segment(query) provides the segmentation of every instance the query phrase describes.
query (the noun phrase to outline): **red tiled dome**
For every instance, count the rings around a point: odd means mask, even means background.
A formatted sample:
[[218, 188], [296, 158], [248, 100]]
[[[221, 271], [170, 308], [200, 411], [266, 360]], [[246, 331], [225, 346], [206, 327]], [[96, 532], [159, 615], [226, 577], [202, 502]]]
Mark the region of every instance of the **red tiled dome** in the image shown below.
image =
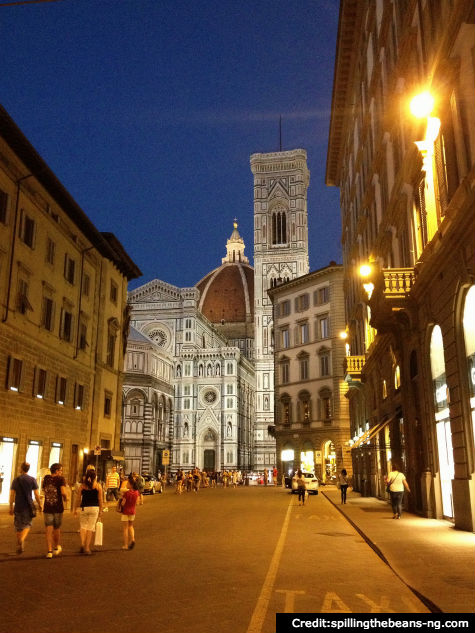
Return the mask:
[[223, 321], [227, 323], [249, 323], [253, 321], [254, 313], [254, 272], [252, 267], [245, 263], [239, 262], [226, 262], [203, 278], [196, 286], [200, 292], [200, 310], [205, 317], [213, 323], [219, 323]]

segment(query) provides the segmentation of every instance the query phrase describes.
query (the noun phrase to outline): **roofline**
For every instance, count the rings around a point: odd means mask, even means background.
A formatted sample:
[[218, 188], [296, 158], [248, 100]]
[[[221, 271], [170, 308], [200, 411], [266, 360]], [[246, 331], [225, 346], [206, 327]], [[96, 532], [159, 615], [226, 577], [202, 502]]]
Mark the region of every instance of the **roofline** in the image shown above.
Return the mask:
[[360, 26], [365, 3], [360, 0], [340, 0], [339, 20], [336, 45], [331, 112], [328, 141], [326, 169], [325, 182], [327, 186], [339, 186], [343, 144], [344, 140], [345, 120], [348, 114], [352, 109], [352, 104], [348, 101], [352, 93], [354, 77], [354, 67], [356, 60], [357, 40], [360, 36]]
[[142, 275], [141, 271], [127, 254], [117, 238], [111, 233], [101, 233], [95, 226], [29, 141], [4, 108], [0, 104], [0, 135], [15, 153], [25, 166], [65, 213], [84, 234], [94, 247], [105, 257], [113, 262], [129, 281]]
[[284, 290], [286, 291], [302, 284], [312, 279], [312, 277], [318, 277], [323, 275], [326, 273], [331, 273], [337, 271], [343, 272], [344, 267], [340, 264], [330, 264], [327, 266], [310, 272], [306, 274], [290, 280], [267, 290], [267, 293], [271, 298], [275, 295], [279, 294], [280, 291]]

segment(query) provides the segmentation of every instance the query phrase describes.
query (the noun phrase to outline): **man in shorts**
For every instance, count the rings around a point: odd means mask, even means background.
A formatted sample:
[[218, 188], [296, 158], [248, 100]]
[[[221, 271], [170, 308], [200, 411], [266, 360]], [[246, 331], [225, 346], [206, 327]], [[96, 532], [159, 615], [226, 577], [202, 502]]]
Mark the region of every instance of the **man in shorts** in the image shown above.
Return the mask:
[[112, 466], [111, 471], [107, 474], [106, 481], [106, 501], [113, 501], [117, 502], [119, 498], [120, 478], [119, 474], [117, 470], [116, 466]]
[[63, 501], [67, 500], [66, 489], [66, 483], [62, 473], [62, 465], [59, 463], [55, 463], [50, 466], [51, 474], [45, 476], [43, 480], [42, 489], [44, 496], [44, 505], [43, 509], [46, 532], [47, 551], [46, 558], [51, 558], [60, 554], [62, 550], [60, 543], [60, 529], [62, 522], [64, 507]]
[[21, 474], [12, 481], [11, 485], [9, 503], [10, 507], [9, 509], [10, 515], [14, 515], [14, 526], [16, 530], [17, 544], [17, 554], [23, 553], [24, 549], [24, 543], [32, 525], [32, 500], [31, 493], [34, 492], [39, 511], [41, 511], [40, 499], [36, 479], [27, 474], [30, 468], [30, 464], [24, 461], [21, 465]]

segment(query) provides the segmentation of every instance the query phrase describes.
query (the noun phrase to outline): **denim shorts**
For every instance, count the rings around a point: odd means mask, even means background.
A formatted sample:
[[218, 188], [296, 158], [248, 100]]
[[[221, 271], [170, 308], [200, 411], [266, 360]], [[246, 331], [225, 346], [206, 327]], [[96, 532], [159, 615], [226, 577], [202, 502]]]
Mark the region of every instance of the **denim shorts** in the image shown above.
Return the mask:
[[55, 530], [56, 529], [60, 528], [62, 523], [63, 513], [44, 513], [44, 522], [46, 527], [51, 526], [53, 526]]
[[17, 532], [20, 532], [27, 528], [31, 528], [32, 524], [32, 520], [31, 515], [29, 509], [18, 512], [14, 512], [14, 526]]

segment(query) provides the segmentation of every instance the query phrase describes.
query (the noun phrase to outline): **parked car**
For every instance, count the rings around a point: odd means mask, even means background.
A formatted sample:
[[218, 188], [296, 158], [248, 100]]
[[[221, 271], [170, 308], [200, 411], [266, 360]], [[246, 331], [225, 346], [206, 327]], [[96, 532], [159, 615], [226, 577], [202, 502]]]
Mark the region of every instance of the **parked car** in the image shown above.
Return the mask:
[[[319, 482], [318, 479], [314, 473], [303, 472], [302, 474], [305, 480], [307, 489], [308, 492], [318, 495]], [[292, 479], [292, 494], [297, 493], [297, 475], [296, 473]]]
[[143, 474], [142, 477], [144, 481], [144, 485], [143, 494], [153, 494], [162, 492], [162, 485], [160, 480], [153, 476], [147, 474]]

